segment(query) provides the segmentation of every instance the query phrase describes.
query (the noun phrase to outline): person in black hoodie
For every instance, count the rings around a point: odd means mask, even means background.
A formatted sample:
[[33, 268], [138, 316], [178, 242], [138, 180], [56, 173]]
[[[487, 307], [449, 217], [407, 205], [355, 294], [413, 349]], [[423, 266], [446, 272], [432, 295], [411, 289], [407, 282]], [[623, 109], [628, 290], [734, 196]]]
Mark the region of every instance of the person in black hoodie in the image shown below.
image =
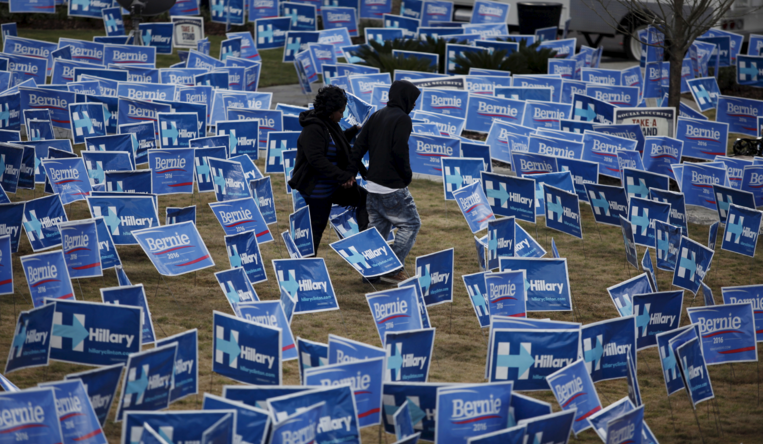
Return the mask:
[[[367, 180], [367, 209], [369, 217], [369, 227], [375, 227], [385, 240], [393, 226], [398, 228], [392, 249], [403, 264], [414, 243], [421, 224], [414, 200], [407, 188], [413, 178], [409, 158], [408, 140], [412, 130], [412, 123], [409, 114], [413, 109], [420, 92], [416, 86], [407, 81], [396, 81], [391, 84], [387, 105], [372, 115], [364, 125], [354, 145], [351, 156], [350, 171], [352, 173], [363, 166], [361, 160], [367, 151], [369, 155], [369, 168], [366, 175], [361, 169], [361, 175]], [[385, 282], [398, 283], [406, 279], [404, 267], [380, 278]]]
[[[295, 165], [289, 185], [298, 191], [309, 206], [314, 248], [316, 254], [331, 211], [332, 204], [355, 208], [359, 231], [366, 230], [368, 223], [368, 215], [366, 209], [366, 191], [356, 183], [355, 178], [358, 170], [354, 173], [350, 172], [350, 140], [358, 133], [359, 127], [353, 127], [343, 132], [338, 124], [342, 117], [347, 103], [347, 99], [343, 90], [335, 86], [328, 86], [320, 89], [314, 101], [314, 109], [302, 112], [298, 119], [303, 129], [298, 139]], [[361, 174], [365, 174], [365, 168], [361, 168]]]

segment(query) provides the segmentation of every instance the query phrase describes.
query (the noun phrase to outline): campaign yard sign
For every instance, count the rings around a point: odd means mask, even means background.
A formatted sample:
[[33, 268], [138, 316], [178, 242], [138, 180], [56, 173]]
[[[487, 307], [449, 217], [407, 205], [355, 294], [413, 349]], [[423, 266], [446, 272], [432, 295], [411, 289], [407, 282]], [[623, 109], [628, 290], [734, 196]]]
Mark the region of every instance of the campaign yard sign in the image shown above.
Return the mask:
[[636, 244], [648, 247], [655, 247], [656, 241], [655, 230], [652, 221], [659, 221], [667, 224], [670, 216], [671, 208], [670, 204], [657, 202], [652, 200], [633, 197], [629, 201], [629, 208], [628, 212], [630, 221], [633, 226], [634, 239]]
[[548, 384], [562, 410], [575, 410], [575, 421], [573, 425], [573, 431], [576, 435], [592, 426], [588, 419], [592, 414], [600, 411], [602, 407], [592, 379], [583, 360], [578, 360], [573, 363], [561, 369], [547, 377]]
[[475, 432], [494, 432], [505, 428], [509, 418], [510, 402], [513, 385], [512, 381], [486, 384], [468, 384], [437, 388], [437, 413], [435, 433], [435, 443], [451, 443], [466, 444], [469, 437], [474, 436]]
[[655, 247], [657, 259], [657, 268], [668, 271], [674, 270], [678, 257], [678, 249], [681, 241], [682, 231], [681, 227], [659, 221], [655, 221]]
[[386, 351], [385, 381], [427, 382], [428, 378], [434, 343], [435, 331], [434, 327], [406, 332], [386, 332], [383, 341]]
[[526, 278], [524, 269], [517, 271], [507, 271], [496, 273], [489, 273], [484, 275], [485, 287], [488, 303], [489, 316], [498, 316], [517, 317], [522, 318], [526, 317], [527, 307], [526, 308], [527, 299], [525, 285]]
[[487, 265], [487, 269], [491, 270], [499, 268], [499, 261], [501, 257], [513, 257], [515, 246], [515, 217], [510, 217], [503, 219], [496, 220], [488, 223], [488, 241], [487, 250], [488, 256]]
[[583, 354], [583, 360], [593, 382], [614, 379], [625, 378], [627, 374], [627, 359], [629, 355], [635, 363], [637, 357], [636, 350], [636, 326], [634, 317], [629, 315], [624, 317], [607, 320], [585, 325], [581, 329], [581, 343]]
[[248, 280], [243, 269], [237, 268], [214, 273], [222, 291], [234, 312], [237, 312], [237, 304], [244, 302], [259, 301], [259, 299], [251, 284]]
[[52, 248], [61, 244], [61, 239], [58, 227], [59, 224], [68, 220], [63, 208], [59, 195], [54, 195], [26, 201], [23, 210], [23, 225], [29, 241], [34, 251], [40, 251]]
[[633, 302], [632, 297], [637, 294], [647, 294], [653, 291], [648, 277], [645, 273], [610, 287], [607, 290], [617, 310], [621, 317], [629, 317], [633, 314], [632, 307]]
[[65, 380], [81, 380], [84, 385], [87, 395], [101, 426], [104, 425], [114, 399], [123, 368], [125, 364], [121, 363], [110, 366], [103, 367], [93, 370], [66, 375]]
[[100, 289], [103, 302], [109, 304], [124, 305], [142, 308], [142, 345], [155, 343], [155, 336], [153, 324], [144, 289], [142, 283], [135, 286], [130, 285]]
[[526, 270], [525, 283], [527, 298], [527, 311], [570, 311], [572, 306], [568, 275], [566, 258], [554, 259], [506, 258], [500, 258], [500, 271], [509, 271]]
[[489, 351], [489, 382], [506, 381], [513, 381], [515, 390], [529, 391], [548, 390], [549, 386], [546, 378], [558, 370], [577, 361], [580, 336], [580, 331], [571, 329], [557, 330], [531, 329], [510, 329], [499, 328], [491, 330], [491, 347]]
[[303, 383], [304, 379], [304, 369], [323, 366], [328, 364], [328, 348], [327, 344], [311, 341], [298, 337], [296, 340], [296, 345], [298, 353], [299, 368], [300, 374], [300, 383]]
[[142, 343], [142, 308], [130, 306], [116, 306], [108, 304], [57, 300], [51, 337], [51, 359], [67, 362], [100, 366], [126, 362], [130, 354], [140, 351]]
[[14, 415], [10, 412], [26, 412], [26, 414], [8, 417], [0, 427], [0, 431], [4, 436], [3, 442], [8, 443], [26, 441], [44, 444], [59, 444], [63, 442], [63, 435], [57, 410], [56, 399], [53, 388], [33, 388], [20, 391], [0, 393], [0, 404], [8, 415]]
[[386, 356], [385, 350], [381, 348], [333, 335], [329, 333], [328, 346], [328, 364], [346, 363], [372, 359]]
[[477, 158], [469, 158], [441, 157], [445, 200], [454, 200], [452, 192], [464, 186], [479, 181], [481, 172], [486, 168], [483, 159]]
[[384, 344], [385, 336], [386, 332], [403, 332], [422, 329], [422, 326], [418, 299], [415, 288], [409, 286], [367, 294], [366, 299], [375, 322], [382, 344]]
[[582, 239], [583, 238], [582, 227], [582, 220], [579, 207], [579, 199], [576, 193], [571, 193], [544, 183], [543, 190], [545, 197], [546, 226]]
[[280, 301], [258, 301], [238, 304], [236, 308], [240, 318], [259, 324], [279, 329], [281, 330], [281, 352], [283, 361], [297, 359], [298, 355], [288, 320], [285, 314]]
[[70, 299], [74, 299], [73, 290], [63, 254], [64, 253], [60, 250], [50, 252], [40, 253], [24, 256], [20, 258], [21, 264], [24, 271], [33, 304], [36, 307], [43, 305], [45, 299], [54, 299], [59, 300]]
[[250, 282], [254, 284], [267, 280], [264, 265], [258, 245], [255, 233], [252, 231], [242, 233], [225, 237], [227, 254], [232, 268], [243, 268]]
[[280, 287], [292, 297], [297, 299], [297, 304], [294, 310], [295, 313], [308, 313], [340, 309], [335, 294], [325, 262], [323, 258], [306, 258], [304, 259], [289, 259], [273, 260], [274, 273]]
[[676, 351], [676, 356], [679, 363], [684, 383], [695, 410], [697, 404], [703, 401], [714, 398], [714, 395], [703, 353], [703, 351], [698, 338], [694, 338], [678, 347]]
[[586, 183], [584, 185], [588, 195], [594, 217], [597, 223], [615, 226], [620, 226], [620, 217], [623, 216], [627, 217], [628, 211], [628, 206], [627, 195], [623, 187]]
[[214, 346], [213, 371], [244, 383], [264, 385], [280, 385], [282, 374], [281, 330], [241, 319], [214, 310]]
[[132, 233], [141, 229], [159, 227], [160, 223], [153, 197], [132, 195], [121, 196], [114, 195], [110, 196], [92, 196], [87, 198], [92, 217], [97, 218], [102, 217], [111, 235], [115, 245], [138, 244]]
[[758, 360], [756, 341], [756, 328], [752, 303], [747, 302], [735, 304], [727, 304], [709, 307], [693, 307], [687, 309], [691, 322], [699, 325], [699, 332], [702, 343], [702, 351], [707, 365], [723, 364], [729, 362], [750, 362]]
[[89, 277], [102, 276], [102, 267], [100, 253], [100, 243], [97, 234], [96, 220], [92, 220], [66, 222], [59, 225], [62, 238], [62, 242], [64, 257], [70, 278], [85, 278]]
[[728, 251], [754, 258], [763, 214], [761, 211], [732, 204], [730, 204], [722, 245], [722, 249]]
[[473, 182], [472, 184], [464, 186], [452, 193], [472, 232], [472, 234], [487, 228], [488, 221], [495, 220], [495, 216], [482, 189], [481, 184], [477, 182]]
[[430, 328], [431, 324], [426, 304], [424, 298], [420, 280], [418, 274], [398, 284], [398, 288], [407, 287], [413, 287], [415, 290], [417, 295], [422, 327], [423, 328]]
[[14, 289], [12, 251], [12, 240], [10, 236], [6, 235], [0, 237], [0, 268], [0, 291], [0, 295], [9, 294], [14, 294]]
[[174, 149], [164, 148], [162, 149], [152, 149], [148, 150], [148, 161], [153, 173], [152, 182], [152, 192], [159, 195], [187, 193], [193, 193], [194, 173], [193, 165], [194, 163], [194, 148], [182, 148]]
[[86, 440], [95, 444], [107, 444], [107, 440], [86, 392], [86, 388], [81, 380], [70, 380], [42, 383], [39, 387], [50, 387], [54, 389], [59, 420], [61, 424], [65, 442], [76, 442]]
[[363, 428], [372, 425], [376, 425], [381, 422], [382, 400], [382, 389], [384, 378], [384, 358], [382, 357], [344, 363], [334, 364], [305, 370], [305, 384], [317, 386], [335, 386], [349, 382], [354, 395], [358, 418], [359, 427]]
[[692, 240], [682, 235], [678, 255], [672, 283], [676, 286], [686, 289], [696, 294], [706, 274], [710, 268], [714, 254], [714, 251]]
[[160, 274], [170, 276], [175, 276], [210, 267], [215, 265], [194, 223], [189, 221], [172, 225], [134, 231], [133, 235]]
[[61, 203], [66, 204], [85, 199], [92, 190], [83, 159], [77, 157], [65, 159], [44, 159], [41, 161], [47, 177], [51, 184], [53, 191], [61, 197]]
[[653, 347], [657, 345], [656, 335], [677, 328], [679, 324], [683, 300], [683, 290], [633, 295], [633, 314], [636, 319], [636, 338], [637, 350]]
[[439, 136], [433, 136], [415, 133], [408, 140], [411, 169], [415, 173], [441, 177], [442, 175], [442, 167], [440, 159], [446, 157], [458, 157], [460, 154], [460, 141], [455, 138]]
[[273, 240], [272, 234], [260, 212], [259, 207], [253, 198], [241, 198], [243, 199], [228, 200], [223, 202], [209, 203], [210, 207], [223, 228], [226, 235], [231, 235], [253, 230], [259, 243], [266, 243]]
[[174, 343], [130, 355], [126, 365], [126, 376], [123, 378], [120, 403], [115, 420], [119, 421], [123, 420], [126, 411], [147, 411], [160, 410], [168, 407], [172, 380], [178, 344]]
[[389, 246], [380, 235], [377, 229], [374, 227], [372, 228], [330, 244], [330, 247], [354, 268], [365, 278], [378, 276], [392, 272], [401, 268], [402, 264]]
[[437, 388], [451, 386], [451, 384], [435, 383], [422, 383], [388, 382], [383, 385], [383, 412], [384, 428], [387, 433], [395, 433], [394, 424], [394, 414], [402, 406], [407, 404], [410, 412], [415, 431], [420, 432], [423, 440], [435, 441], [435, 436], [437, 401]]
[[83, 150], [81, 153], [87, 171], [91, 186], [105, 184], [105, 171], [131, 171], [133, 168], [129, 154], [124, 152], [88, 151]]
[[296, 245], [302, 257], [307, 257], [315, 255], [313, 235], [309, 210], [309, 206], [305, 206], [296, 211], [296, 212], [289, 215], [289, 220], [290, 234]]
[[454, 249], [452, 248], [426, 255], [417, 257], [415, 265], [425, 303], [427, 306], [439, 304], [452, 301], [454, 281]]
[[489, 205], [494, 214], [502, 216], [513, 216], [518, 219], [530, 222], [535, 223], [535, 180], [528, 178], [514, 177], [493, 173], [481, 172], [482, 186]]
[[23, 311], [19, 314], [5, 367], [5, 374], [21, 369], [48, 365], [55, 304], [47, 304], [28, 311]]

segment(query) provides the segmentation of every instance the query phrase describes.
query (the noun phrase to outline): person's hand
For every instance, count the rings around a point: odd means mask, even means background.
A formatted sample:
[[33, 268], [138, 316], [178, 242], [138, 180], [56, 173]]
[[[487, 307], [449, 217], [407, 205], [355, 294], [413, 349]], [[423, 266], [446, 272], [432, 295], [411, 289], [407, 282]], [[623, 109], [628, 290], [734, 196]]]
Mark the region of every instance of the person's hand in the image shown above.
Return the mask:
[[341, 185], [343, 188], [348, 189], [355, 185], [355, 178], [353, 178], [349, 180]]

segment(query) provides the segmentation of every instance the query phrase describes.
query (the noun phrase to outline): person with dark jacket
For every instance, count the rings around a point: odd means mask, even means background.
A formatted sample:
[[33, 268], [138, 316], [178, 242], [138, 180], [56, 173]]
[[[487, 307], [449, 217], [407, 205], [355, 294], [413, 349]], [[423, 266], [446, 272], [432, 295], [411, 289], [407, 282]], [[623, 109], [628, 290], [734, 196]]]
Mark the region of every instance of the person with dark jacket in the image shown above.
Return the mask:
[[[420, 92], [418, 88], [408, 81], [394, 81], [390, 87], [387, 105], [369, 117], [358, 136], [352, 151], [350, 169], [351, 173], [362, 167], [361, 160], [367, 151], [369, 155], [369, 168], [366, 174], [360, 173], [367, 180], [367, 209], [369, 217], [369, 227], [376, 227], [382, 237], [386, 239], [393, 226], [398, 229], [392, 249], [403, 264], [414, 243], [421, 224], [414, 200], [407, 188], [412, 179], [409, 155], [408, 140], [412, 130], [412, 122], [409, 114], [414, 108]], [[381, 277], [385, 282], [398, 283], [407, 278], [403, 268]]]
[[[314, 248], [316, 254], [331, 211], [332, 204], [355, 208], [359, 231], [366, 230], [368, 223], [368, 214], [366, 210], [366, 191], [356, 183], [355, 178], [358, 170], [354, 173], [350, 172], [350, 140], [358, 133], [359, 127], [353, 127], [343, 132], [338, 123], [342, 118], [347, 103], [347, 99], [343, 90], [335, 86], [328, 86], [320, 89], [314, 101], [314, 109], [302, 112], [299, 117], [299, 122], [303, 129], [298, 139], [295, 165], [289, 185], [298, 191], [309, 206]], [[365, 174], [365, 168], [361, 168], [361, 174]]]

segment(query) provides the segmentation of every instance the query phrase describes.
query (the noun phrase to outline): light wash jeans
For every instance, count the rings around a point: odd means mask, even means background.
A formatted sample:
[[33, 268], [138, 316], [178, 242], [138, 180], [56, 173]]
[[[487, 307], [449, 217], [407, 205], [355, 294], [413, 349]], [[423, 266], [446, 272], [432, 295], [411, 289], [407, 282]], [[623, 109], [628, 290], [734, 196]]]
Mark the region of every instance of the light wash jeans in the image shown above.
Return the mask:
[[421, 225], [421, 221], [413, 198], [406, 187], [389, 194], [382, 194], [368, 193], [366, 204], [369, 220], [369, 228], [375, 227], [385, 240], [393, 226], [398, 228], [394, 242], [391, 248], [403, 265], [407, 256], [414, 244]]

